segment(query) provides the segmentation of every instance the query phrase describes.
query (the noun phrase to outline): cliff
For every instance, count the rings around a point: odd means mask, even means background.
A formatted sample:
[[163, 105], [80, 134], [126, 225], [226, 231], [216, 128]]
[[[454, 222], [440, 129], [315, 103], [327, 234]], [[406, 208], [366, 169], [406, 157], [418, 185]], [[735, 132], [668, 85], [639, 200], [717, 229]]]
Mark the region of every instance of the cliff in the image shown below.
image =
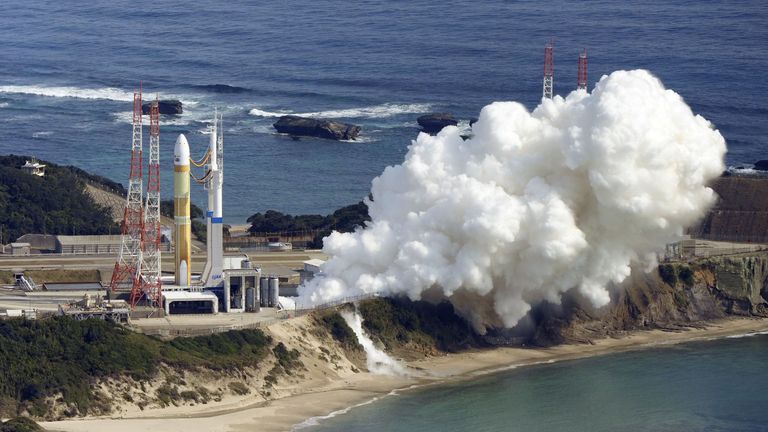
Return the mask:
[[589, 342], [598, 338], [619, 336], [631, 330], [656, 329], [677, 330], [686, 327], [702, 326], [708, 321], [730, 315], [768, 317], [768, 253], [709, 258], [688, 262], [665, 263], [650, 273], [635, 268], [631, 277], [614, 290], [611, 304], [605, 308], [595, 309], [576, 293], [570, 293], [564, 297], [561, 305], [542, 304], [536, 307], [527, 320], [516, 329], [498, 332], [510, 341], [515, 339], [529, 344], [546, 346], [560, 343]]

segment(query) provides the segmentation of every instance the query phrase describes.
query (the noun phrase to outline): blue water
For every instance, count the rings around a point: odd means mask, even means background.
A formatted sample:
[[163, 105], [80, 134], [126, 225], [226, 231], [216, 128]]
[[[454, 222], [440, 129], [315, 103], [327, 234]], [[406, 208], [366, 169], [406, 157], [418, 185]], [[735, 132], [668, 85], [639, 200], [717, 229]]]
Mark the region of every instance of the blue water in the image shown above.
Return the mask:
[[[418, 134], [414, 118], [426, 111], [450, 111], [462, 118], [474, 117], [485, 104], [498, 100], [518, 100], [532, 109], [540, 98], [543, 46], [551, 37], [556, 39], [556, 93], [565, 94], [575, 87], [578, 50], [588, 47], [590, 83], [616, 69], [647, 68], [684, 96], [690, 105], [716, 125], [729, 142], [728, 164], [739, 165], [766, 158], [768, 139], [768, 85], [763, 75], [768, 68], [768, 4], [764, 0], [719, 2], [705, 1], [584, 2], [548, 1], [358, 1], [298, 0], [287, 2], [168, 2], [93, 0], [86, 2], [19, 0], [3, 0], [0, 11], [0, 153], [22, 153], [64, 164], [73, 164], [124, 183], [128, 175], [131, 93], [142, 80], [146, 96], [179, 97], [187, 103], [185, 115], [162, 123], [163, 189], [169, 192], [172, 143], [177, 133], [189, 133], [193, 153], [202, 154], [206, 137], [201, 133], [214, 106], [224, 111], [226, 126], [225, 216], [228, 222], [241, 222], [250, 214], [270, 208], [293, 213], [326, 213], [366, 196], [372, 179], [386, 166], [400, 162], [411, 140]], [[338, 143], [312, 139], [293, 140], [273, 133], [273, 118], [250, 114], [253, 109], [271, 112], [318, 113], [363, 125], [362, 143]], [[201, 204], [203, 191], [195, 191], [192, 197]]]
[[765, 369], [768, 356], [768, 335], [701, 343], [693, 343], [653, 350], [631, 352], [594, 358], [528, 367], [488, 376], [465, 383], [419, 389], [388, 397], [371, 404], [352, 409], [349, 413], [321, 421], [319, 426], [299, 429], [310, 432], [341, 431], [372, 432], [507, 432], [630, 432], [639, 431], [674, 432], [755, 432], [768, 430], [768, 374]]

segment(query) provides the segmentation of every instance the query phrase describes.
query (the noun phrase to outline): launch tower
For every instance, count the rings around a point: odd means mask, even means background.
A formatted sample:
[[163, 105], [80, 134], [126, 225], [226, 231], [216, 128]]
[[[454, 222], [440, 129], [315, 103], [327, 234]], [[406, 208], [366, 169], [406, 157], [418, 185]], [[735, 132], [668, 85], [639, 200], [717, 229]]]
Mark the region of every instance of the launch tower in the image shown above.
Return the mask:
[[554, 47], [554, 42], [550, 41], [545, 46], [545, 56], [543, 80], [543, 98], [547, 99], [551, 99], [553, 96], [554, 63], [554, 55], [553, 51]]

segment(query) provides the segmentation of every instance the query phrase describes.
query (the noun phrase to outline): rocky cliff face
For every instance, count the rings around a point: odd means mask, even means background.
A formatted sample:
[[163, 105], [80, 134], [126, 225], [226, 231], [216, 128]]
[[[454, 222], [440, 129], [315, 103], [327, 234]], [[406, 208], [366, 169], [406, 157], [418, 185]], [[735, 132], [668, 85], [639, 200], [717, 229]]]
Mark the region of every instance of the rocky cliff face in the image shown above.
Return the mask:
[[703, 325], [706, 321], [732, 315], [768, 317], [768, 254], [710, 258], [689, 263], [663, 264], [656, 270], [649, 273], [636, 269], [631, 277], [615, 290], [611, 304], [597, 310], [577, 294], [570, 294], [564, 298], [561, 305], [544, 304], [537, 307], [531, 314], [528, 320], [511, 331], [501, 332], [506, 340], [538, 345], [547, 345], [572, 342], [585, 342], [604, 337], [617, 336], [630, 330], [645, 329], [675, 329]]

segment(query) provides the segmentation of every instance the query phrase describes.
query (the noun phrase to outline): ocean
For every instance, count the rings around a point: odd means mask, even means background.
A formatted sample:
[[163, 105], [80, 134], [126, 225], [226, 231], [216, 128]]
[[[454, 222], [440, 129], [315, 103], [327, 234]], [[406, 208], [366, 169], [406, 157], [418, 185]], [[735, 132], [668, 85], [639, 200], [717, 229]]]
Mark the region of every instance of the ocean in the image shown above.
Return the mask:
[[433, 386], [402, 392], [324, 419], [311, 419], [294, 430], [305, 432], [347, 431], [366, 432], [516, 432], [641, 432], [751, 432], [768, 431], [768, 397], [765, 390], [768, 385], [765, 360], [768, 356], [768, 335], [755, 335], [705, 342], [699, 342], [519, 368], [455, 384]]
[[[768, 85], [762, 75], [768, 68], [768, 3], [761, 0], [717, 1], [570, 2], [564, 1], [359, 1], [299, 0], [284, 2], [151, 2], [3, 0], [0, 4], [0, 153], [26, 154], [61, 164], [71, 164], [127, 184], [131, 134], [130, 117], [132, 91], [142, 83], [145, 98], [180, 98], [185, 104], [184, 115], [161, 119], [162, 191], [170, 191], [172, 143], [180, 132], [188, 135], [193, 155], [202, 155], [206, 141], [205, 128], [214, 108], [223, 112], [225, 124], [225, 174], [224, 207], [226, 223], [243, 223], [249, 215], [271, 209], [296, 214], [325, 214], [366, 197], [372, 180], [387, 166], [399, 163], [418, 132], [415, 119], [424, 112], [449, 111], [462, 120], [462, 128], [490, 101], [516, 100], [533, 109], [540, 99], [544, 43], [555, 40], [555, 93], [565, 95], [575, 88], [579, 49], [588, 48], [590, 85], [615, 69], [647, 68], [684, 97], [694, 110], [713, 122], [728, 140], [727, 164], [738, 167], [766, 158]], [[359, 142], [334, 142], [316, 139], [293, 140], [275, 133], [271, 125], [282, 113], [311, 114], [360, 124], [363, 129]], [[204, 191], [195, 189], [192, 200], [203, 205]]]

